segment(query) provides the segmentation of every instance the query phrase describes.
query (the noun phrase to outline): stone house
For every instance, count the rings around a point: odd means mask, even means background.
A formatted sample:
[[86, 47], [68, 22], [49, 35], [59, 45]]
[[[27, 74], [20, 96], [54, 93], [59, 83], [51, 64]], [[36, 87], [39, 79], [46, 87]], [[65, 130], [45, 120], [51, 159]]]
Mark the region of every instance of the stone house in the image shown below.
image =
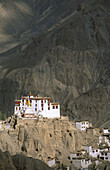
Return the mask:
[[82, 131], [85, 131], [88, 127], [89, 129], [90, 124], [89, 121], [76, 121], [75, 124], [76, 129], [78, 129]]
[[74, 166], [75, 167], [79, 169], [82, 168], [88, 168], [88, 166], [92, 164], [92, 163], [91, 159], [87, 158], [88, 159], [84, 158], [74, 158], [73, 160], [72, 158], [72, 163]]

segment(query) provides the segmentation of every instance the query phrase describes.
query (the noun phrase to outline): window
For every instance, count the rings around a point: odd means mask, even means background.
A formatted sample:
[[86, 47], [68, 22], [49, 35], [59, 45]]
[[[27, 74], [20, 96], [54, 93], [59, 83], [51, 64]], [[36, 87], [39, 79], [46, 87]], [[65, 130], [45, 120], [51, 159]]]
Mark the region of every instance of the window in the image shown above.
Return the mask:
[[35, 108], [35, 111], [37, 111], [37, 108]]
[[98, 152], [98, 150], [95, 151]]
[[19, 106], [19, 111], [21, 109]]
[[37, 99], [36, 102], [37, 104]]
[[53, 106], [53, 109], [55, 109], [55, 106]]
[[56, 106], [56, 109], [58, 109], [58, 106]]
[[31, 102], [30, 105], [31, 107]]
[[108, 157], [104, 158], [107, 159], [108, 159]]
[[46, 104], [46, 99], [45, 102]]
[[17, 112], [17, 108], [16, 106], [16, 110]]
[[32, 100], [30, 100], [30, 103], [32, 103]]
[[35, 107], [37, 107], [37, 104], [35, 104]]
[[107, 156], [107, 153], [105, 153], [105, 156]]
[[94, 149], [93, 152], [94, 154]]
[[52, 134], [50, 134], [50, 137], [52, 137]]
[[48, 110], [50, 110], [50, 106], [48, 106]]

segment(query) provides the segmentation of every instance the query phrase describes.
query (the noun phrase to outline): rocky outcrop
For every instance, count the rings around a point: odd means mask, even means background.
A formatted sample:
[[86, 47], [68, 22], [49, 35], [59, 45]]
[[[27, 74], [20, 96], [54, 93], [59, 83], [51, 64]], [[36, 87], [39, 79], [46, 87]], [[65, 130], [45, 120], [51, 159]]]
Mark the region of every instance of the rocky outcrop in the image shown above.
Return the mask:
[[58, 162], [59, 160], [61, 164], [63, 163], [67, 166], [69, 162], [68, 157], [70, 153], [70, 152], [75, 150], [75, 144], [74, 127], [67, 117], [62, 117], [59, 119], [47, 119], [39, 118], [39, 121], [35, 119], [27, 119], [21, 120], [23, 119], [17, 119], [17, 123], [15, 127], [15, 130], [13, 127], [7, 130], [1, 131], [0, 134], [0, 149], [3, 151], [9, 151], [11, 155], [19, 154], [23, 154], [29, 157], [31, 157], [39, 159], [43, 161], [48, 164], [48, 160], [55, 158]]
[[[80, 150], [82, 145], [92, 145], [92, 147], [96, 147], [99, 140], [99, 129], [96, 128], [92, 129], [92, 128], [87, 130], [87, 131], [82, 132], [82, 131], [76, 129], [73, 122], [69, 121], [67, 117], [62, 117], [59, 119], [53, 119], [39, 118], [39, 120], [35, 119], [21, 119], [17, 118], [17, 121], [13, 115], [13, 118], [6, 120], [11, 122], [10, 123], [15, 121], [14, 126], [12, 123], [12, 126], [7, 130], [6, 128], [4, 131], [0, 131], [0, 148], [3, 152], [8, 150], [10, 154], [13, 155], [19, 154], [20, 155], [22, 154], [26, 156], [41, 160], [47, 164], [48, 164], [48, 160], [50, 160], [55, 159], [60, 165], [64, 164], [62, 165], [70, 166], [70, 161], [68, 158], [70, 155], [70, 153], [75, 151]], [[57, 168], [57, 164], [56, 162], [56, 166]]]

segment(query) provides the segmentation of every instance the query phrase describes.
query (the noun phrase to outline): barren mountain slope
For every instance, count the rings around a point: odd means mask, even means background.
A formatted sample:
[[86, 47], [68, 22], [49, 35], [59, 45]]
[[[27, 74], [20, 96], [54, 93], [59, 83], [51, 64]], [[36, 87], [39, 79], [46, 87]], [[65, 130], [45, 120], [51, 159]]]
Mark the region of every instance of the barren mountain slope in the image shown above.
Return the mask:
[[[52, 99], [55, 100], [60, 101], [61, 104], [62, 114], [68, 115], [72, 119], [90, 119], [93, 124], [101, 125], [108, 120], [110, 107], [109, 105], [110, 97], [109, 85], [110, 83], [110, 59], [109, 57], [110, 53], [109, 49], [110, 43], [110, 21], [109, 17], [110, 13], [109, 6], [110, 8], [110, 3], [107, 1], [94, 1], [92, 0], [88, 2], [82, 0], [75, 11], [74, 9], [72, 14], [66, 14], [65, 19], [61, 20], [54, 25], [49, 28], [35, 38], [20, 46], [13, 49], [8, 52], [1, 55], [0, 60], [0, 97], [1, 95], [0, 103], [0, 107], [3, 112], [8, 112], [13, 113], [14, 99], [31, 92], [36, 95], [38, 94], [52, 96]], [[56, 9], [58, 9], [58, 3], [59, 2], [55, 1]], [[64, 6], [68, 4], [66, 0]], [[63, 5], [62, 1], [59, 5]], [[68, 2], [72, 2], [72, 0]]]
[[63, 0], [63, 3], [59, 0], [53, 1], [55, 0], [45, 0], [47, 1], [41, 0], [4, 0], [0, 0], [0, 53], [2, 53], [22, 43], [29, 38], [32, 37], [50, 27], [63, 18], [67, 16], [76, 9], [78, 5], [78, 1], [77, 0], [73, 0], [67, 1], [69, 0]]

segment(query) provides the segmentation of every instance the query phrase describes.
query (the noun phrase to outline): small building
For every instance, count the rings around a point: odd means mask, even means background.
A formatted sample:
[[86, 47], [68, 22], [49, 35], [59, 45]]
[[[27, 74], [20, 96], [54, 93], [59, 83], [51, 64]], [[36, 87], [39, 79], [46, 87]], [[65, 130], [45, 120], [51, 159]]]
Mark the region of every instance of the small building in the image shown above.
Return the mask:
[[103, 134], [110, 134], [110, 130], [108, 128], [104, 128], [103, 130]]
[[82, 168], [88, 168], [88, 166], [92, 164], [92, 163], [91, 159], [87, 158], [88, 159], [84, 158], [77, 158], [75, 159], [76, 158], [72, 159], [72, 163], [74, 166], [75, 167], [79, 169]]
[[109, 147], [110, 145], [110, 137], [107, 136], [109, 135], [101, 135], [103, 136], [99, 136], [99, 144], [103, 144], [104, 143], [108, 145]]
[[103, 151], [101, 152], [100, 153], [99, 158], [105, 161], [109, 161], [110, 163], [110, 151]]
[[50, 167], [54, 167], [55, 165], [55, 159], [51, 159], [53, 160], [48, 160], [48, 166]]
[[86, 150], [89, 155], [90, 156], [96, 158], [100, 157], [99, 156], [100, 150], [98, 147], [97, 149], [91, 147], [93, 146], [82, 145], [82, 149]]
[[70, 154], [70, 160], [74, 159], [72, 158], [77, 158], [82, 156], [83, 155], [80, 151], [78, 152], [79, 151], [71, 153]]
[[99, 148], [100, 152], [106, 151], [110, 151], [110, 147], [105, 145], [106, 146], [100, 145]]
[[80, 129], [78, 130], [85, 131], [88, 127], [89, 129], [89, 123], [90, 125], [89, 121], [76, 121], [75, 124], [76, 129]]
[[57, 102], [51, 102], [51, 98], [50, 97], [46, 97], [34, 96], [30, 94], [29, 96], [25, 96], [21, 97], [21, 100], [15, 100], [15, 109], [14, 114], [21, 118], [21, 117], [30, 118], [38, 117], [41, 116], [39, 117], [50, 118], [60, 118], [60, 104]]
[[87, 128], [86, 132], [88, 133], [86, 134], [93, 135], [99, 135], [100, 133], [100, 129], [99, 128], [90, 127], [88, 128]]
[[82, 147], [81, 148], [86, 151], [88, 151], [86, 152], [90, 154], [91, 151], [92, 153], [92, 146], [88, 145], [82, 145]]
[[100, 150], [101, 149], [96, 149], [92, 148], [92, 150], [89, 154], [90, 156], [95, 158], [99, 158]]

